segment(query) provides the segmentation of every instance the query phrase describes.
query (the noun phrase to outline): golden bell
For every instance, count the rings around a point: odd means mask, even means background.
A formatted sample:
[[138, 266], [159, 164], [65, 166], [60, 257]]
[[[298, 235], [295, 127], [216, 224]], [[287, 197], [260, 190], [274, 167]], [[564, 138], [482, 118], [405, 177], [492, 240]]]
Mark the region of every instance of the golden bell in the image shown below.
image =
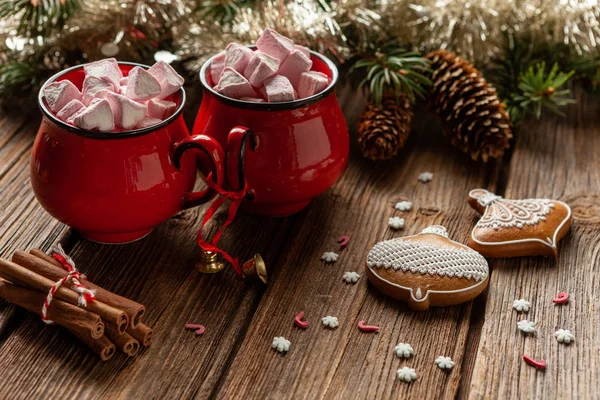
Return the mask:
[[208, 274], [212, 274], [216, 273], [220, 271], [225, 267], [225, 263], [220, 260], [218, 253], [209, 251], [204, 251], [204, 249], [201, 253], [201, 258], [199, 262], [195, 264], [195, 268], [198, 272]]
[[242, 266], [242, 271], [243, 279], [259, 279], [265, 284], [267, 284], [267, 271], [265, 263], [262, 257], [257, 252], [253, 258], [245, 262]]

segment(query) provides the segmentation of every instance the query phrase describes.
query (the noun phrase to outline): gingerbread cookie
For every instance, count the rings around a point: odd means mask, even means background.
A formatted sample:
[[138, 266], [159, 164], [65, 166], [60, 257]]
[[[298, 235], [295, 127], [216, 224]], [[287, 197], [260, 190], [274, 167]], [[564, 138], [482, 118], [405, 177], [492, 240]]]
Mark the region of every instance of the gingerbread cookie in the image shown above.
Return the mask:
[[393, 298], [408, 302], [409, 307], [415, 310], [425, 310], [432, 306], [446, 306], [459, 304], [472, 300], [486, 288], [488, 283], [488, 264], [483, 256], [466, 246], [449, 239], [445, 227], [436, 225], [427, 228], [417, 235], [399, 238], [377, 243], [370, 251], [367, 258], [367, 275], [370, 282], [383, 293]]
[[572, 215], [570, 207], [565, 203], [560, 201], [547, 199], [534, 199], [514, 200], [504, 199], [484, 189], [473, 189], [468, 196], [468, 202], [476, 210], [482, 214], [481, 218], [473, 229], [469, 239], [469, 246], [486, 257], [499, 258], [536, 255], [550, 256], [557, 257], [557, 243], [568, 231], [572, 222]]

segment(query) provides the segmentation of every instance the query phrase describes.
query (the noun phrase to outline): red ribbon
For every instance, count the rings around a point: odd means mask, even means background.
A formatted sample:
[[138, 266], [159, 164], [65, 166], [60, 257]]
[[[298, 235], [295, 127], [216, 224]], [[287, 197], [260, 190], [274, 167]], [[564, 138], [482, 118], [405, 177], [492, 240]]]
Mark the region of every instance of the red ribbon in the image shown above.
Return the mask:
[[[225, 258], [233, 267], [236, 273], [239, 277], [243, 276], [241, 266], [240, 268], [238, 258], [234, 258], [227, 253], [216, 246], [219, 239], [225, 229], [234, 219], [238, 209], [247, 192], [247, 183], [244, 181], [244, 187], [239, 191], [227, 191], [217, 185], [211, 180], [207, 178], [206, 182], [209, 187], [217, 192], [221, 196], [215, 199], [207, 211], [197, 235], [197, 240], [198, 244], [202, 250], [207, 251], [216, 252]], [[202, 229], [210, 219], [218, 210], [224, 202], [228, 199], [232, 201], [229, 207], [227, 220], [219, 229], [213, 237], [210, 243], [204, 240], [202, 236]]]

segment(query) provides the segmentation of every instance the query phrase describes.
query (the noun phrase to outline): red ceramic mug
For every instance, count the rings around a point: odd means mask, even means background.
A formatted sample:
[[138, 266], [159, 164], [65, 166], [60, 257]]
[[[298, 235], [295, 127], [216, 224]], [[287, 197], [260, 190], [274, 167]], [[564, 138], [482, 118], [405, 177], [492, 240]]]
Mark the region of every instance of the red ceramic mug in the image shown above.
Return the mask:
[[[200, 80], [203, 87], [203, 97], [193, 130], [194, 135], [204, 135], [215, 138], [223, 148], [227, 148], [227, 184], [231, 190], [239, 190], [242, 180], [240, 176], [242, 166], [250, 194], [241, 207], [256, 214], [275, 216], [288, 215], [300, 211], [314, 198], [332, 186], [341, 175], [347, 163], [349, 150], [348, 130], [334, 91], [338, 78], [337, 68], [329, 59], [315, 52], [310, 52], [314, 70], [324, 73], [330, 78], [330, 83], [324, 91], [310, 97], [288, 102], [272, 103], [258, 103], [231, 99], [214, 91], [209, 69], [212, 58], [205, 63], [200, 72]], [[241, 142], [245, 129], [253, 132], [252, 145], [245, 149]], [[185, 140], [193, 143], [195, 136]], [[239, 151], [243, 156], [243, 163], [238, 155]]]
[[[43, 117], [33, 148], [31, 160], [31, 181], [34, 192], [42, 206], [55, 218], [79, 231], [83, 236], [93, 241], [105, 243], [123, 243], [136, 240], [148, 234], [154, 227], [183, 209], [206, 202], [215, 195], [211, 189], [192, 193], [198, 165], [220, 187], [224, 180], [224, 155], [221, 146], [212, 138], [200, 135], [194, 137], [194, 147], [202, 150], [203, 156], [188, 152], [179, 155], [177, 166], [174, 160], [174, 152], [182, 153], [180, 146], [190, 135], [181, 115], [186, 101], [185, 91], [181, 89], [169, 98], [177, 104], [176, 112], [160, 124], [149, 128], [111, 133], [88, 131], [69, 125], [55, 117], [48, 109], [41, 89], [38, 100]], [[44, 86], [52, 82], [68, 79], [81, 89], [85, 73], [80, 65], [63, 71], [49, 79]], [[120, 63], [121, 71], [126, 72], [138, 64]]]

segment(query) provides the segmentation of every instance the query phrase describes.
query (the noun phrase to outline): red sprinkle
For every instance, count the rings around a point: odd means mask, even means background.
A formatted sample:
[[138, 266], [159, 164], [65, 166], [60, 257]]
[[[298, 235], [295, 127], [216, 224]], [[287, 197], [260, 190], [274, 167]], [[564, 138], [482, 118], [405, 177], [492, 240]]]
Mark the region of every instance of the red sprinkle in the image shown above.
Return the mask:
[[304, 329], [305, 329], [308, 327], [309, 323], [308, 321], [302, 321], [303, 318], [305, 314], [303, 311], [296, 315], [296, 316], [294, 319], [294, 324], [298, 327]]
[[362, 320], [358, 322], [358, 327], [361, 331], [366, 332], [378, 332], [380, 327], [371, 325], [366, 325], [365, 321]]
[[530, 357], [524, 354], [523, 356], [523, 360], [528, 364], [538, 369], [545, 369], [546, 367], [546, 362], [543, 360], [537, 361]]
[[199, 329], [204, 328], [203, 325], [198, 324], [194, 324], [188, 323], [189, 324], [185, 324], [185, 329], [195, 329], [195, 330]]
[[340, 249], [344, 249], [348, 244], [350, 240], [348, 236], [344, 235], [345, 236], [341, 236], [338, 240], [339, 246], [340, 244]]
[[203, 325], [199, 325], [199, 327], [195, 332], [195, 334], [199, 336], [200, 335], [202, 335], [205, 331], [205, 327]]
[[569, 296], [567, 292], [560, 292], [556, 298], [551, 301], [555, 302], [553, 303], [560, 304], [568, 302], [569, 298]]

